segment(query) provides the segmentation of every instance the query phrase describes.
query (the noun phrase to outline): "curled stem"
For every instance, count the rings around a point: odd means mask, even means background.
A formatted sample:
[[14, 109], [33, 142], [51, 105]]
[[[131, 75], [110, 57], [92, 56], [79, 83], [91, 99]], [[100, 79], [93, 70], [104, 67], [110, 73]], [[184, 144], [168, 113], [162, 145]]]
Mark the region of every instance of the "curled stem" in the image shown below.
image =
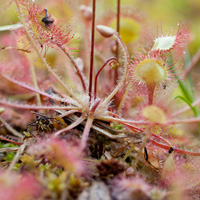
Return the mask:
[[117, 32], [113, 33], [113, 34], [118, 41], [118, 43], [121, 45], [122, 49], [123, 53], [124, 51], [124, 63], [125, 71], [121, 79], [118, 84], [115, 88], [110, 94], [108, 97], [107, 96], [101, 106], [103, 107], [104, 106], [110, 102], [110, 101], [123, 85], [126, 80], [127, 75], [128, 71], [128, 67], [130, 62], [130, 59], [127, 47], [126, 46]]
[[117, 62], [117, 59], [113, 57], [112, 57], [110, 58], [109, 58], [99, 70], [96, 75], [95, 77], [94, 90], [94, 99], [96, 99], [97, 84], [97, 80], [100, 73], [103, 69], [109, 62], [113, 61]]

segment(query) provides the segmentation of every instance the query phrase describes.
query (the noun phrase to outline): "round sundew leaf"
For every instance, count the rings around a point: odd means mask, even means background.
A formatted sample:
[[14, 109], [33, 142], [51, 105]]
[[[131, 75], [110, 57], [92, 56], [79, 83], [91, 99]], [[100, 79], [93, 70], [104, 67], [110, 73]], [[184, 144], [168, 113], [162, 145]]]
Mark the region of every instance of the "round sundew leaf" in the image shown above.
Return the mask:
[[[141, 31], [141, 27], [139, 23], [135, 20], [131, 18], [125, 17], [121, 17], [120, 22], [120, 35], [124, 43], [127, 44], [130, 42], [134, 42], [137, 41], [140, 36]], [[116, 29], [116, 19], [115, 19], [111, 22], [110, 26], [115, 29]]]
[[142, 112], [143, 116], [147, 118], [151, 123], [155, 123], [164, 124], [166, 123], [166, 116], [163, 110], [156, 106], [152, 105], [148, 106], [146, 106], [143, 110]]
[[155, 41], [154, 45], [151, 50], [153, 51], [156, 50], [165, 50], [167, 51], [171, 49], [175, 43], [176, 37], [177, 36], [167, 36], [163, 37], [160, 37], [155, 39]]
[[165, 67], [159, 62], [157, 60], [151, 59], [145, 59], [139, 63], [135, 68], [135, 75], [136, 79], [137, 79], [142, 82], [148, 84], [156, 84], [165, 81], [167, 77], [167, 71]]

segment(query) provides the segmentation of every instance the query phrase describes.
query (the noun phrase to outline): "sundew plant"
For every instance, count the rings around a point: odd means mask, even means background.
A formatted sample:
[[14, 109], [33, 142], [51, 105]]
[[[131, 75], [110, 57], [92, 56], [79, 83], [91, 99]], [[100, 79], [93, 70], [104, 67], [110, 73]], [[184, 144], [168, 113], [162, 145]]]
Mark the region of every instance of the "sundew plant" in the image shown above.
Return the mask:
[[182, 22], [181, 16], [173, 26], [163, 23], [153, 22], [153, 12], [146, 13], [139, 7], [135, 8], [134, 1], [112, 0], [108, 6], [106, 1], [87, 0], [83, 1], [61, 1], [14, 0], [2, 3], [2, 12], [9, 13], [10, 19], [0, 27], [0, 159], [0, 199], [8, 200], [51, 199], [80, 199], [138, 200], [145, 199], [151, 200], [170, 199], [200, 199], [200, 166], [199, 162], [200, 150], [199, 138], [200, 130], [199, 108], [200, 100], [198, 89], [199, 85], [198, 78], [194, 72], [200, 57], [198, 41], [193, 46], [194, 34], [191, 29], [193, 23], [188, 20]]

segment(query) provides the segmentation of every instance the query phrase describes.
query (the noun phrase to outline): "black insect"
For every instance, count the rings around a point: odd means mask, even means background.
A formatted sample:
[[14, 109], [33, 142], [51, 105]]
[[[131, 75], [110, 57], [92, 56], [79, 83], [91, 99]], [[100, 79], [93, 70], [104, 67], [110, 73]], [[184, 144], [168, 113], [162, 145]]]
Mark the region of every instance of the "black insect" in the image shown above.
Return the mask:
[[148, 153], [146, 147], [144, 147], [144, 157], [147, 162], [149, 162], [148, 159]]
[[29, 123], [27, 126], [27, 132], [30, 132], [29, 129], [31, 126], [35, 126], [37, 129], [38, 130], [44, 132], [52, 132], [54, 130], [54, 126], [52, 122], [52, 119], [55, 119], [52, 117], [48, 117], [45, 115], [38, 113], [36, 113], [36, 119], [33, 123]]
[[151, 164], [150, 160], [149, 162], [149, 157], [148, 152], [146, 147], [144, 147], [144, 158], [146, 161], [149, 167], [158, 172], [159, 172], [159, 166], [156, 167], [155, 165]]
[[35, 112], [32, 112], [36, 114], [36, 120], [33, 122], [28, 124], [27, 127], [27, 132], [31, 134], [32, 135], [31, 131], [30, 133], [30, 128], [31, 126], [35, 126], [36, 127], [36, 131], [43, 132], [50, 132], [50, 133], [54, 131], [59, 130], [65, 127], [66, 127], [66, 123], [65, 123], [64, 119], [58, 116], [49, 117], [43, 114]]
[[170, 147], [169, 151], [168, 151], [170, 155], [174, 150], [173, 147]]
[[54, 20], [49, 18], [50, 16], [49, 17], [47, 9], [44, 9], [46, 13], [46, 14], [44, 18], [42, 18], [42, 22], [46, 25], [44, 26], [47, 27], [53, 23], [54, 21]]
[[163, 88], [163, 89], [167, 89], [165, 88], [167, 87], [164, 83]]

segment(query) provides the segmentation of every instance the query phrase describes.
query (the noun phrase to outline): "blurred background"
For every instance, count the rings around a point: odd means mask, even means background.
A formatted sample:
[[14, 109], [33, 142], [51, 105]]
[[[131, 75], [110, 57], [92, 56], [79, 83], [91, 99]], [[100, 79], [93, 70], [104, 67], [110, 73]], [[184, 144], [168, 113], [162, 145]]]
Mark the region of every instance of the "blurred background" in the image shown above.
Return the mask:
[[[172, 26], [174, 27], [181, 20], [190, 27], [191, 33], [189, 51], [193, 55], [198, 49], [200, 45], [200, 0], [121, 0], [121, 13], [127, 13], [127, 8], [131, 9], [133, 6], [132, 16], [137, 15], [143, 15], [139, 17], [144, 17], [148, 26], [153, 29], [157, 28], [158, 23], [162, 22], [164, 30], [169, 30], [168, 28]], [[50, 13], [51, 13], [57, 18], [69, 22], [73, 27], [75, 24], [75, 29], [78, 29], [78, 24], [80, 21], [80, 14], [79, 10], [81, 4], [91, 6], [91, 0], [47, 0], [49, 1], [42, 0], [37, 1], [45, 7], [47, 7]], [[11, 4], [10, 8], [6, 8], [11, 0], [0, 0], [0, 6], [1, 10], [0, 15], [0, 26], [4, 25], [8, 25], [11, 23], [16, 23], [18, 20], [17, 14], [15, 10], [15, 5]], [[111, 11], [115, 12], [117, 0], [109, 0], [97, 0], [97, 18], [104, 16]], [[124, 25], [129, 27], [126, 28], [131, 30], [131, 23], [129, 23]], [[136, 7], [137, 11], [134, 10]]]

